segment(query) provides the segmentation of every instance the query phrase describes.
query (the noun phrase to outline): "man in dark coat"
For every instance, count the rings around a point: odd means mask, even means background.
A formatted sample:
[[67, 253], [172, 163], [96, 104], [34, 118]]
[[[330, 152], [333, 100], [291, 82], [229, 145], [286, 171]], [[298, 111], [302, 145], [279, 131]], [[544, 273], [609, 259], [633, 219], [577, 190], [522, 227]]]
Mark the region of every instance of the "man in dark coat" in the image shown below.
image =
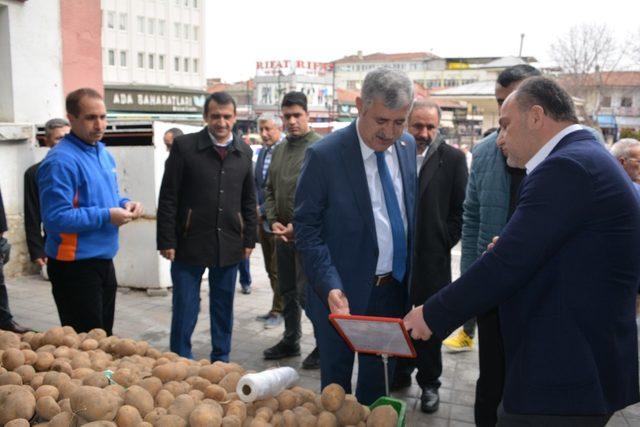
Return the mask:
[[250, 255], [255, 244], [257, 221], [252, 159], [252, 149], [231, 132], [236, 119], [236, 103], [227, 92], [218, 92], [210, 95], [206, 101], [203, 116], [207, 126], [198, 132], [177, 137], [174, 141], [166, 165], [160, 193], [157, 217], [157, 244], [162, 256], [172, 261], [171, 271], [173, 286], [173, 306], [170, 345], [171, 350], [184, 357], [193, 358], [190, 339], [196, 324], [199, 311], [201, 279], [205, 269], [209, 269], [209, 299], [212, 345], [211, 360], [229, 361], [233, 320], [233, 298], [239, 263]]
[[[448, 145], [438, 131], [441, 115], [441, 111], [438, 105], [429, 101], [415, 101], [408, 118], [408, 131], [415, 138], [418, 149], [419, 166], [415, 241], [410, 294], [410, 304], [419, 305], [443, 287], [451, 282], [451, 249], [460, 239], [462, 223], [462, 207], [468, 175], [464, 152]], [[435, 412], [439, 406], [439, 378], [442, 372], [441, 341], [434, 339], [427, 341], [418, 341], [414, 342], [418, 355], [417, 360], [401, 359], [394, 380], [395, 389], [411, 385], [411, 373], [415, 364], [418, 369], [416, 380], [422, 389], [421, 400], [421, 411], [429, 413]]]

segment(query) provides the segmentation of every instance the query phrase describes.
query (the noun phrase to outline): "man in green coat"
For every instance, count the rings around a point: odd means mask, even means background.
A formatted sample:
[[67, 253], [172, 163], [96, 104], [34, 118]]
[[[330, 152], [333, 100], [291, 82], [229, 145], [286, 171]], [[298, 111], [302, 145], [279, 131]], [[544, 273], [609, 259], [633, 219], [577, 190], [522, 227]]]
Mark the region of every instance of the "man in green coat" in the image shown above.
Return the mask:
[[[267, 219], [276, 238], [276, 252], [279, 290], [284, 302], [283, 314], [285, 327], [283, 338], [275, 345], [263, 351], [265, 359], [275, 360], [300, 355], [301, 321], [301, 310], [305, 304], [304, 292], [307, 280], [303, 272], [299, 256], [295, 245], [292, 220], [294, 207], [294, 196], [306, 149], [322, 137], [309, 128], [308, 120], [307, 99], [305, 93], [292, 91], [284, 96], [281, 106], [283, 118], [287, 133], [286, 140], [274, 148], [265, 191], [265, 207]], [[317, 347], [302, 362], [302, 367], [308, 369], [319, 369], [319, 355]]]

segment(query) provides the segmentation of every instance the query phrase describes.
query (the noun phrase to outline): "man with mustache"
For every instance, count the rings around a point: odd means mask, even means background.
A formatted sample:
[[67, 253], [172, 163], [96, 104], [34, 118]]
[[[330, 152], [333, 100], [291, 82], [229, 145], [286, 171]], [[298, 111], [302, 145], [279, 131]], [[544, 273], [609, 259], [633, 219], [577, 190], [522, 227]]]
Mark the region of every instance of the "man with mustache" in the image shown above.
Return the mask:
[[106, 109], [102, 96], [93, 89], [83, 88], [72, 92], [66, 97], [66, 108], [71, 130], [57, 145], [55, 149], [50, 150], [38, 169], [37, 174], [42, 219], [46, 233], [45, 252], [52, 291], [62, 325], [72, 326], [77, 332], [87, 332], [94, 328], [102, 328], [111, 336], [113, 324], [117, 284], [114, 266], [112, 260], [118, 249], [118, 228], [142, 216], [142, 204], [119, 196], [115, 162], [102, 141], [106, 128]]
[[[441, 111], [438, 105], [430, 101], [415, 101], [408, 118], [408, 131], [415, 138], [418, 149], [418, 160], [422, 154], [422, 163], [418, 164], [418, 183], [416, 225], [410, 294], [410, 305], [419, 305], [443, 287], [451, 282], [451, 249], [460, 240], [462, 224], [462, 205], [464, 200], [468, 174], [466, 159], [463, 152], [447, 144], [438, 130], [441, 116]], [[417, 359], [400, 359], [394, 381], [394, 389], [411, 386], [411, 376], [414, 366], [418, 368], [416, 379], [422, 390], [421, 399], [421, 411], [428, 413], [436, 412], [439, 406], [439, 378], [442, 373], [441, 340], [434, 339], [427, 341], [415, 341], [414, 345], [417, 351]]]

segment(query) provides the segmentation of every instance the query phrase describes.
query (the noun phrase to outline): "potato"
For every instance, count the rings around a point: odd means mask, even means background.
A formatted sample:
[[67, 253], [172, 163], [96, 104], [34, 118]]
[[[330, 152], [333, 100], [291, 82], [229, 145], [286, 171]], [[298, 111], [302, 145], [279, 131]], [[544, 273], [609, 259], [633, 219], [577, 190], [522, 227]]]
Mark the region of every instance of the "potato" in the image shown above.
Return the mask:
[[233, 415], [237, 416], [242, 423], [247, 417], [247, 409], [243, 401], [235, 401], [231, 401], [227, 406], [225, 416]]
[[192, 377], [188, 377], [185, 381], [191, 385], [193, 389], [204, 391], [208, 386], [212, 385], [210, 381], [204, 378], [202, 378], [198, 376], [194, 376]]
[[59, 393], [59, 398], [65, 399], [70, 398], [71, 394], [80, 386], [73, 381], [69, 381], [63, 383], [59, 385], [58, 389]]
[[65, 373], [54, 371], [49, 371], [44, 373], [43, 380], [43, 384], [48, 385], [52, 385], [58, 388], [62, 384], [71, 380], [70, 376]]
[[145, 416], [144, 419], [145, 422], [148, 422], [154, 425], [159, 418], [161, 416], [166, 414], [167, 413], [166, 409], [162, 408], [155, 408]]
[[70, 399], [71, 407], [72, 411], [88, 421], [96, 421], [101, 420], [112, 421], [115, 417], [119, 404], [117, 397], [111, 393], [97, 387], [83, 385], [73, 392]]
[[267, 407], [271, 409], [274, 413], [279, 410], [279, 403], [277, 399], [273, 398], [267, 398], [269, 399], [258, 400], [254, 402], [254, 405], [258, 408], [263, 407]]
[[49, 395], [45, 395], [45, 396], [38, 398], [36, 402], [36, 412], [40, 419], [48, 421], [50, 420], [61, 412], [61, 408], [53, 397]]
[[153, 425], [156, 427], [187, 427], [187, 421], [181, 417], [177, 415], [171, 414], [166, 414], [168, 415], [163, 415], [159, 417]]
[[309, 414], [305, 414], [297, 417], [298, 425], [300, 427], [315, 427], [317, 424], [317, 419], [318, 418], [313, 415]]
[[373, 409], [367, 420], [366, 427], [396, 427], [398, 420], [398, 415], [395, 409], [390, 405], [381, 405]]
[[242, 376], [239, 372], [233, 371], [226, 375], [220, 380], [219, 385], [224, 388], [228, 392], [235, 392], [238, 382]]
[[339, 409], [335, 413], [336, 417], [341, 425], [357, 425], [359, 421], [363, 419], [364, 412], [361, 405], [357, 402], [347, 399]]
[[343, 387], [338, 384], [334, 384], [327, 385], [322, 392], [321, 397], [321, 401], [323, 408], [330, 412], [334, 412], [338, 410], [342, 405], [345, 400], [345, 391]]
[[99, 420], [97, 421], [89, 422], [83, 425], [83, 426], [90, 427], [117, 427], [117, 426], [114, 422], [110, 421], [103, 420]]
[[184, 394], [176, 397], [175, 399], [169, 407], [167, 413], [171, 415], [178, 415], [186, 421], [188, 420], [191, 413], [195, 407], [195, 403], [192, 397], [186, 394]]
[[18, 349], [20, 346], [20, 341], [21, 343], [20, 337], [16, 334], [12, 332], [6, 331], [2, 331], [0, 334], [0, 350], [6, 350], [10, 348], [14, 348]]
[[234, 415], [229, 415], [231, 416], [225, 416], [222, 420], [222, 427], [242, 427], [242, 422], [238, 417]]
[[316, 397], [316, 393], [315, 393], [311, 390], [299, 386], [295, 386], [290, 389], [292, 391], [297, 394], [301, 396], [303, 400], [303, 404], [305, 402], [315, 402]]
[[155, 359], [157, 359], [161, 356], [161, 352], [158, 350], [154, 348], [150, 348], [146, 351], [145, 356]]
[[336, 417], [333, 413], [326, 411], [322, 411], [318, 417], [318, 427], [338, 427], [338, 422]]
[[198, 375], [203, 378], [207, 380], [212, 384], [218, 384], [224, 377], [226, 375], [224, 369], [218, 366], [210, 365], [206, 366], [202, 366], [199, 370]]
[[205, 397], [218, 401], [226, 401], [227, 391], [223, 388], [217, 384], [213, 384], [205, 388], [204, 393]]
[[34, 368], [38, 371], [48, 371], [52, 364], [55, 360], [53, 354], [46, 352], [37, 352], [37, 358], [34, 364]]
[[56, 402], [58, 399], [60, 394], [58, 389], [54, 386], [50, 385], [43, 385], [36, 389], [35, 394], [36, 399], [47, 396], [51, 396]]
[[0, 412], [0, 425], [5, 424], [9, 421], [18, 418], [23, 418], [30, 420], [33, 416], [35, 412], [35, 398], [28, 387], [10, 384], [0, 386], [0, 408], [3, 408]]
[[301, 406], [309, 410], [310, 413], [315, 416], [316, 415], [320, 412], [315, 403], [310, 402], [306, 402]]
[[80, 343], [80, 349], [84, 350], [85, 351], [94, 350], [98, 348], [98, 341], [94, 339], [90, 338], [87, 338]]
[[107, 377], [101, 372], [96, 372], [87, 376], [82, 380], [83, 386], [90, 386], [94, 387], [103, 388], [109, 385], [109, 381]]
[[162, 389], [158, 392], [155, 397], [155, 405], [163, 408], [168, 409], [175, 399], [174, 395], [170, 392], [167, 390]]
[[174, 364], [174, 380], [179, 381], [181, 381], [187, 378], [188, 373], [188, 369], [186, 364], [179, 362], [175, 363]]
[[204, 404], [200, 404], [192, 411], [189, 417], [189, 427], [220, 427], [222, 423], [222, 418], [217, 408], [212, 405]]
[[278, 412], [276, 414], [275, 412], [271, 420], [271, 425], [272, 423], [273, 427], [283, 427], [284, 425], [284, 419], [282, 413]]
[[6, 368], [8, 371], [12, 371], [20, 366], [24, 365], [25, 361], [25, 356], [22, 351], [16, 348], [9, 348], [3, 352], [2, 357], [2, 366]]
[[154, 408], [154, 400], [150, 393], [142, 387], [134, 385], [127, 389], [125, 393], [124, 400], [125, 405], [130, 405], [136, 408], [141, 416], [144, 417]]
[[35, 370], [32, 365], [26, 364], [15, 369], [14, 372], [21, 376], [23, 384], [27, 384], [31, 382], [35, 375]]
[[60, 407], [62, 412], [65, 412], [72, 413], [70, 402], [70, 400], [69, 398], [65, 398], [63, 399], [58, 401], [58, 403]]
[[29, 427], [30, 425], [29, 421], [23, 418], [17, 418], [13, 420], [12, 420], [5, 424], [5, 427]]
[[194, 389], [190, 391], [187, 394], [191, 396], [196, 404], [198, 404], [202, 401], [204, 397], [204, 393], [203, 392], [199, 390]]
[[152, 370], [152, 375], [160, 379], [164, 383], [172, 381], [176, 378], [175, 365], [172, 363], [165, 363], [167, 364], [156, 365]]
[[24, 364], [27, 365], [33, 365], [37, 359], [37, 353], [32, 350], [21, 350], [25, 358], [25, 360]]
[[153, 425], [151, 423], [144, 421], [140, 423], [139, 423], [137, 427], [153, 427]]
[[63, 344], [63, 340], [65, 333], [62, 327], [55, 327], [46, 331], [44, 335], [44, 343], [56, 346], [59, 346]]
[[280, 410], [283, 411], [288, 409], [292, 409], [297, 406], [297, 401], [295, 393], [290, 390], [284, 390], [275, 397], [278, 401]]
[[87, 333], [86, 338], [91, 338], [99, 342], [102, 338], [103, 339], [107, 338], [107, 332], [102, 329], [98, 328], [94, 328]]
[[270, 421], [273, 416], [273, 411], [268, 407], [259, 407], [255, 412], [255, 418], [261, 418], [268, 422]]
[[93, 374], [95, 371], [89, 367], [81, 367], [73, 370], [71, 377], [73, 379], [78, 379], [82, 380], [87, 377]]
[[130, 405], [125, 404], [118, 409], [116, 416], [115, 421], [118, 427], [137, 427], [142, 421], [141, 415], [138, 410], [134, 407]]
[[81, 368], [91, 368], [91, 360], [88, 354], [88, 353], [81, 352], [76, 354], [72, 356], [71, 361], [70, 363], [73, 370], [75, 370]]
[[124, 401], [125, 393], [126, 392], [125, 388], [118, 384], [111, 384], [104, 388], [104, 390], [110, 393], [111, 393]]
[[143, 388], [149, 392], [154, 398], [162, 387], [162, 382], [159, 378], [155, 377], [148, 377], [139, 381], [137, 385], [141, 386]]
[[22, 378], [18, 373], [14, 372], [6, 372], [2, 374], [0, 374], [0, 386], [3, 385], [22, 385], [23, 383]]
[[116, 383], [126, 388], [131, 386], [136, 383], [139, 379], [137, 375], [128, 368], [122, 368], [116, 370], [112, 376], [112, 380]]
[[72, 351], [71, 350], [68, 346], [64, 345], [57, 347], [52, 352], [55, 358], [58, 359], [62, 358], [71, 359], [72, 355]]
[[297, 420], [296, 416], [293, 411], [289, 410], [286, 410], [282, 412], [282, 414], [283, 418], [285, 427], [297, 427]]
[[70, 412], [61, 412], [52, 418], [49, 422], [49, 427], [68, 427], [72, 425], [73, 414]]
[[132, 339], [122, 339], [115, 344], [113, 349], [115, 353], [121, 357], [130, 356], [136, 354], [136, 342]]
[[266, 421], [262, 418], [256, 418], [249, 420], [250, 419], [245, 420], [248, 421], [242, 426], [246, 425], [249, 427], [272, 427], [272, 423], [271, 425], [268, 421]]
[[70, 377], [73, 372], [73, 368], [71, 367], [70, 363], [63, 359], [56, 359], [51, 365], [50, 370], [53, 371], [65, 373]]

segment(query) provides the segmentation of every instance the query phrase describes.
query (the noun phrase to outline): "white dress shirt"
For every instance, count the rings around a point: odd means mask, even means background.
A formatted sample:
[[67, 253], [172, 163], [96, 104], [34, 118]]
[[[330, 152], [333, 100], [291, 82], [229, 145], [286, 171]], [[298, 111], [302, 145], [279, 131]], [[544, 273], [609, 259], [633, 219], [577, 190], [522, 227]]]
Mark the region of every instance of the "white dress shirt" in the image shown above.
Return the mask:
[[[379, 252], [376, 270], [376, 275], [390, 273], [393, 268], [393, 241], [390, 221], [387, 212], [383, 189], [378, 172], [377, 159], [374, 151], [364, 143], [360, 135], [357, 122], [356, 127], [365, 169], [370, 198], [372, 206]], [[392, 181], [401, 212], [406, 236], [407, 228], [407, 220], [401, 173], [397, 154], [393, 145], [385, 151], [385, 159]]]
[[573, 132], [584, 129], [582, 128], [584, 127], [578, 124], [568, 126], [559, 132], [553, 137], [543, 146], [540, 149], [525, 165], [526, 171], [527, 176], [541, 163], [546, 159], [556, 146], [564, 137]]
[[227, 139], [224, 143], [219, 143], [218, 141], [212, 133], [208, 130], [208, 133], [211, 139], [213, 144], [219, 147], [227, 147], [233, 140], [233, 133], [230, 133], [229, 137]]

